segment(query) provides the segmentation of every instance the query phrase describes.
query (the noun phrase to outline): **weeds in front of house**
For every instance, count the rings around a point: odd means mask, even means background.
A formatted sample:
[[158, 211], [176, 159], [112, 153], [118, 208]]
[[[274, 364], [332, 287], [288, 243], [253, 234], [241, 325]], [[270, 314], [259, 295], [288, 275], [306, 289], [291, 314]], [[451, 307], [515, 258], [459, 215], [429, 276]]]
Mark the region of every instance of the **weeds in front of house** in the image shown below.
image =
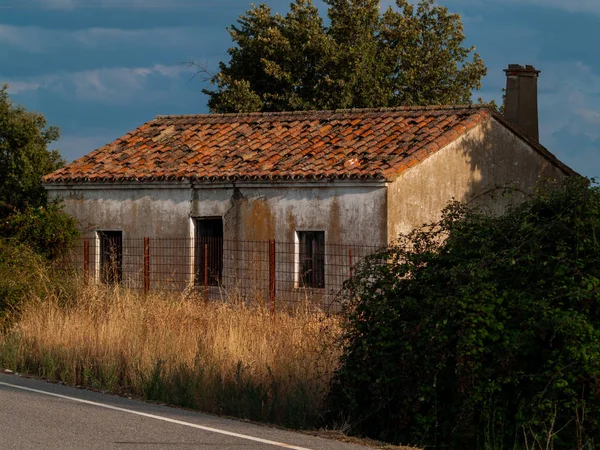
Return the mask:
[[0, 366], [73, 385], [87, 386], [142, 398], [216, 413], [300, 428], [312, 427], [317, 423], [323, 400], [339, 358], [339, 320], [305, 304], [292, 311], [273, 314], [258, 302], [253, 305], [229, 297], [226, 302], [206, 303], [190, 295], [156, 293], [146, 296], [127, 290], [102, 286], [82, 287], [69, 301], [53, 295], [24, 302], [15, 321], [0, 334]]

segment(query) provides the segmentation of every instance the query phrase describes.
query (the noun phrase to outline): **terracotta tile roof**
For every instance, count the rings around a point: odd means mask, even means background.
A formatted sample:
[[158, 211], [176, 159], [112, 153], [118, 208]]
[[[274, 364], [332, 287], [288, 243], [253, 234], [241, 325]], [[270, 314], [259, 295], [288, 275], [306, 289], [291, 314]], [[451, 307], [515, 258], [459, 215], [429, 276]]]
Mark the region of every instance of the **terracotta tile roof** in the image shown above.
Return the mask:
[[494, 115], [489, 109], [481, 107], [422, 107], [411, 108], [236, 114], [176, 116], [160, 116], [122, 137], [44, 177], [43, 182], [143, 181], [148, 180], [230, 180], [350, 178], [355, 179], [391, 179]]

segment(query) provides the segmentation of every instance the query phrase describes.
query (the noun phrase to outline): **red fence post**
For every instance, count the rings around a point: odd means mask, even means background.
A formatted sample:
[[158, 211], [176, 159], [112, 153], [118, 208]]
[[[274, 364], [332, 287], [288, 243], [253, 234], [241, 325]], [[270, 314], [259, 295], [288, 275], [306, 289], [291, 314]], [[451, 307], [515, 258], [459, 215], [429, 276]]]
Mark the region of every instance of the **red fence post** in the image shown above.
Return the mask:
[[88, 285], [89, 281], [89, 267], [90, 263], [89, 258], [89, 241], [85, 239], [84, 244], [84, 281], [85, 285]]
[[204, 247], [204, 301], [208, 303], [208, 283], [209, 279], [208, 274], [208, 244], [205, 244]]
[[144, 237], [144, 292], [146, 295], [149, 293], [150, 285], [150, 242], [149, 237]]
[[276, 247], [275, 240], [273, 239], [269, 241], [269, 297], [270, 301], [271, 313], [274, 314], [276, 310], [276, 254], [275, 256]]
[[[352, 280], [353, 276], [353, 255], [352, 248], [349, 248], [349, 270], [350, 280]], [[354, 291], [352, 290], [350, 290], [350, 296], [353, 297], [354, 297]]]

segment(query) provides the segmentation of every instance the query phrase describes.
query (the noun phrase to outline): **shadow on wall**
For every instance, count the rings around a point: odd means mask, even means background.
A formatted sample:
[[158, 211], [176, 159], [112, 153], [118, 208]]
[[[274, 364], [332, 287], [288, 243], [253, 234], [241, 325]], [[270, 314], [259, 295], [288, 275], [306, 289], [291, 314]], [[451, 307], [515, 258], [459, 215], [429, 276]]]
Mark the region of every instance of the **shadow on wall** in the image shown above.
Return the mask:
[[[463, 155], [470, 163], [472, 178], [469, 193], [463, 200], [477, 204], [495, 213], [501, 213], [508, 204], [521, 201], [542, 181], [562, 179], [565, 175], [563, 170], [535, 150], [522, 139], [497, 120], [493, 118], [483, 126], [479, 133], [469, 133], [463, 140]], [[530, 65], [509, 64], [508, 68], [504, 70], [506, 77], [506, 93], [504, 101], [504, 119], [513, 125], [532, 141], [539, 143], [538, 95], [538, 77], [541, 72]], [[503, 196], [503, 187], [513, 188], [511, 194]]]
[[566, 175], [562, 170], [499, 122], [493, 118], [466, 135], [460, 142], [460, 152], [465, 161], [469, 163], [469, 178], [465, 184], [466, 188], [464, 196], [461, 200], [482, 208], [491, 213], [498, 214], [504, 212], [507, 206], [521, 202], [542, 182], [561, 179]]

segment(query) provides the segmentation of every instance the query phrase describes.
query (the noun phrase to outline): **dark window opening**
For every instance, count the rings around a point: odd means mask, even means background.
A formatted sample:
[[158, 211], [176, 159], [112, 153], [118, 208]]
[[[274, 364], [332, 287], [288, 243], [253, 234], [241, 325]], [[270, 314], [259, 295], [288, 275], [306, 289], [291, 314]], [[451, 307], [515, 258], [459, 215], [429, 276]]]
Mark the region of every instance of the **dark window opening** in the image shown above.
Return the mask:
[[325, 233], [322, 231], [298, 231], [299, 247], [299, 270], [300, 274], [299, 281], [300, 287], [321, 288], [325, 288]]
[[120, 283], [122, 279], [123, 245], [121, 231], [100, 231], [98, 234], [100, 241], [100, 278], [101, 282], [109, 284]]
[[195, 219], [195, 243], [194, 280], [196, 285], [202, 285], [217, 286], [221, 284], [223, 268], [223, 222], [222, 218]]

